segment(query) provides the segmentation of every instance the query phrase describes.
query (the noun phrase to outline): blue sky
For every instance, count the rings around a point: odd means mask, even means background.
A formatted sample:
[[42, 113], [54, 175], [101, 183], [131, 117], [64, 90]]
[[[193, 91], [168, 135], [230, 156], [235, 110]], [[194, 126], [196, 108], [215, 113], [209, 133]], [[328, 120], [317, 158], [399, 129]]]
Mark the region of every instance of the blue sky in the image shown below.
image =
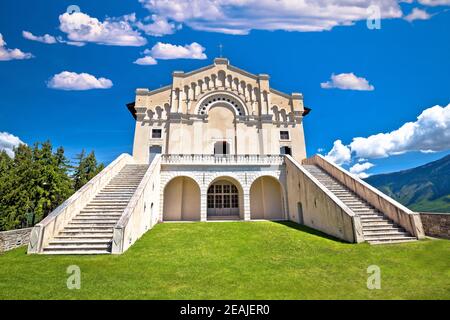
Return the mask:
[[[134, 100], [134, 90], [138, 87], [156, 88], [170, 83], [172, 70], [192, 70], [211, 63], [219, 53], [219, 44], [223, 44], [223, 54], [235, 65], [250, 72], [271, 74], [271, 86], [286, 93], [303, 92], [305, 105], [313, 109], [304, 122], [308, 156], [320, 152], [326, 155], [333, 147], [333, 142], [340, 139], [347, 148], [355, 137], [365, 137], [398, 129], [407, 122], [414, 122], [423, 111], [437, 105], [443, 110], [450, 102], [450, 2], [445, 0], [417, 2], [397, 4], [395, 0], [385, 0], [397, 9], [396, 13], [382, 7], [381, 29], [368, 29], [363, 11], [345, 7], [327, 9], [332, 17], [324, 24], [323, 20], [314, 16], [316, 8], [309, 8], [308, 19], [291, 9], [262, 13], [251, 13], [245, 8], [219, 7], [219, 14], [208, 6], [208, 0], [195, 0], [197, 12], [190, 13], [183, 9], [180, 14], [166, 4], [149, 8], [147, 0], [111, 1], [41, 1], [1, 0], [0, 5], [0, 31], [8, 49], [18, 48], [24, 53], [33, 54], [32, 58], [0, 61], [0, 132], [11, 134], [28, 144], [49, 139], [57, 146], [63, 145], [71, 158], [82, 149], [94, 150], [101, 161], [108, 163], [121, 153], [132, 151], [134, 121], [124, 105]], [[371, 174], [413, 167], [439, 158], [448, 153], [450, 124], [446, 121], [439, 130], [430, 129], [438, 143], [424, 141], [434, 152], [420, 153], [410, 146], [393, 149], [384, 156], [365, 150], [344, 165], [348, 167], [360, 161], [374, 164], [367, 172]], [[70, 5], [77, 5], [85, 15], [103, 21], [122, 21], [131, 27], [130, 33], [146, 41], [146, 45], [105, 45], [106, 38], [75, 39], [79, 34], [62, 31], [59, 18]], [[157, 65], [141, 65], [132, 63], [145, 55], [144, 50], [150, 51], [158, 42], [184, 46], [195, 42], [203, 46], [206, 59], [157, 59]], [[64, 71], [87, 74], [111, 80], [112, 85], [109, 89], [75, 90], [61, 90], [49, 88], [50, 78]], [[349, 90], [321, 88], [321, 83], [330, 81], [330, 76], [350, 73], [367, 80], [374, 90]], [[53, 45], [30, 40], [23, 36], [22, 31], [28, 31], [37, 36], [48, 34], [59, 39]], [[162, 36], [146, 34], [143, 25], [151, 25], [156, 16], [165, 22], [160, 29]], [[67, 41], [85, 42], [84, 46], [67, 45]], [[340, 10], [348, 10], [355, 17], [348, 19]], [[419, 14], [406, 19], [415, 7]], [[263, 10], [271, 7], [260, 1]], [[134, 13], [135, 17], [119, 18]], [[185, 0], [174, 3], [183, 4]]]

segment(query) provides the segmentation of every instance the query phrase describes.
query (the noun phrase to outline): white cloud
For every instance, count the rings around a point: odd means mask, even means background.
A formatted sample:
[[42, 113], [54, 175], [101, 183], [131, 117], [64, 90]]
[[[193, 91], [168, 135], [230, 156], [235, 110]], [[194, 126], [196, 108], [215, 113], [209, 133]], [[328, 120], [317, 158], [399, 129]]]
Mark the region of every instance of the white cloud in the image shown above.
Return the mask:
[[138, 31], [134, 30], [131, 24], [136, 22], [135, 14], [128, 15], [118, 18], [106, 18], [103, 22], [82, 12], [74, 12], [73, 14], [65, 13], [59, 16], [60, 25], [59, 27], [62, 32], [66, 33], [69, 40], [73, 42], [91, 42], [105, 45], [128, 46], [142, 46], [148, 42]]
[[19, 49], [10, 49], [6, 48], [6, 43], [3, 38], [3, 36], [0, 32], [0, 61], [18, 60], [29, 59], [33, 57], [34, 56], [30, 53], [25, 53], [23, 52]]
[[153, 58], [158, 59], [166, 60], [171, 59], [206, 59], [205, 48], [199, 44], [195, 42], [184, 46], [167, 43], [159, 42], [153, 46], [151, 50], [145, 50], [144, 53], [152, 56]]
[[419, 3], [423, 5], [432, 6], [449, 6], [450, 4], [450, 0], [418, 0]]
[[57, 43], [57, 39], [55, 37], [48, 34], [44, 34], [43, 36], [37, 36], [28, 31], [22, 31], [22, 33], [23, 37], [29, 40], [35, 41], [47, 44], [55, 44]]
[[404, 17], [404, 19], [410, 22], [414, 21], [415, 20], [427, 20], [431, 18], [431, 15], [424, 10], [418, 8], [414, 8], [411, 12], [411, 13]]
[[370, 175], [365, 172], [365, 171], [373, 167], [375, 165], [369, 162], [365, 162], [363, 163], [357, 163], [351, 167], [350, 167], [349, 171], [354, 174], [363, 179], [368, 177]]
[[153, 36], [160, 36], [173, 34], [175, 31], [181, 27], [181, 25], [178, 26], [174, 23], [170, 23], [166, 18], [157, 16], [156, 14], [151, 16], [152, 23], [145, 24], [140, 21], [136, 22], [136, 27], [143, 31], [147, 34]]
[[416, 122], [407, 122], [398, 129], [387, 133], [381, 133], [369, 136], [368, 138], [360, 137], [354, 138], [349, 147], [358, 157], [371, 158], [380, 158], [412, 151], [433, 152], [446, 150], [450, 149], [450, 103], [445, 107], [436, 105], [423, 111], [417, 118]]
[[134, 62], [135, 64], [142, 65], [156, 65], [157, 63], [157, 62], [153, 57], [149, 56], [144, 56], [146, 57], [139, 58], [135, 61]]
[[321, 88], [327, 89], [338, 88], [336, 89], [349, 90], [370, 91], [374, 91], [374, 85], [369, 84], [368, 80], [362, 77], [358, 77], [353, 73], [342, 73], [337, 75], [333, 74], [331, 76], [331, 80], [323, 83], [321, 83]]
[[198, 30], [236, 34], [247, 34], [253, 29], [262, 30], [309, 31], [317, 31], [330, 30], [337, 26], [349, 26], [358, 21], [366, 20], [370, 15], [368, 8], [372, 5], [377, 5], [380, 10], [381, 18], [402, 18], [402, 12], [397, 0], [338, 0], [328, 1], [320, 0], [316, 1], [306, 0], [181, 0], [174, 1], [166, 0], [138, 0], [152, 13], [167, 20], [185, 24], [193, 29]]
[[342, 141], [340, 140], [336, 140], [333, 145], [333, 147], [330, 151], [325, 157], [327, 160], [337, 164], [338, 165], [340, 165], [348, 163], [351, 161], [351, 151], [347, 146], [343, 145]]
[[79, 74], [74, 72], [64, 71], [60, 73], [53, 76], [49, 81], [47, 85], [49, 88], [63, 90], [79, 90], [102, 89], [106, 89], [110, 88], [114, 85], [111, 80], [104, 78], [98, 78], [98, 79], [94, 76], [87, 73], [81, 73]]
[[21, 144], [25, 144], [18, 137], [11, 134], [7, 132], [0, 132], [0, 151], [5, 151], [11, 158], [14, 157], [14, 151], [13, 149]]

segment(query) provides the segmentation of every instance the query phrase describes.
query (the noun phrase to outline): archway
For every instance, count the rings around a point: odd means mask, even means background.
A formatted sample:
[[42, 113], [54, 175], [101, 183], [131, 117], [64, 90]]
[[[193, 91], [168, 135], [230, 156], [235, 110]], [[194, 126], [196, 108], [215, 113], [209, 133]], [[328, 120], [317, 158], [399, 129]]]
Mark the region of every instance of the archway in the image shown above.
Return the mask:
[[208, 220], [232, 218], [230, 219], [238, 219], [241, 215], [243, 203], [242, 191], [239, 185], [230, 179], [224, 177], [215, 180], [208, 188], [207, 193], [207, 216]]
[[191, 178], [185, 176], [181, 176], [173, 179], [169, 182], [164, 189], [163, 208], [163, 221], [196, 221], [200, 220], [200, 189], [196, 181]]
[[256, 179], [252, 184], [250, 190], [250, 205], [251, 219], [260, 219], [279, 220], [284, 219], [284, 215], [283, 194], [280, 182], [276, 178], [269, 176], [263, 176]]

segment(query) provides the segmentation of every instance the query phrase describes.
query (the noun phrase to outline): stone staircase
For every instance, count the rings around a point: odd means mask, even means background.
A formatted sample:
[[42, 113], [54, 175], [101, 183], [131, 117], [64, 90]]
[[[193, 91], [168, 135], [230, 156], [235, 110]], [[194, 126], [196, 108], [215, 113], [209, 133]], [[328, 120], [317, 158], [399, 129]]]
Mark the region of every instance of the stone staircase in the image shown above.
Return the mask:
[[302, 165], [308, 171], [322, 184], [335, 195], [351, 210], [358, 216], [360, 217], [363, 230], [364, 239], [371, 244], [378, 244], [404, 242], [417, 240], [416, 238], [400, 226], [396, 224], [381, 212], [375, 208], [339, 182], [321, 168], [315, 165]]
[[148, 169], [148, 165], [127, 165], [88, 203], [64, 228], [57, 236], [50, 240], [48, 246], [44, 247], [44, 253], [49, 254], [103, 254], [110, 253], [114, 227], [118, 221], [143, 177]]

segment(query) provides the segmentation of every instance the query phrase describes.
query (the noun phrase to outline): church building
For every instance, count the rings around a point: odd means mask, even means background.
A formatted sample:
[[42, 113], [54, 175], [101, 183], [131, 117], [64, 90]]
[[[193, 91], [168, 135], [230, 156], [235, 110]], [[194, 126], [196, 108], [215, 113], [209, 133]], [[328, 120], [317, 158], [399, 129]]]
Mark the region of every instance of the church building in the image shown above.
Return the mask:
[[425, 237], [419, 213], [413, 212], [357, 177], [318, 154], [307, 158], [303, 121], [315, 121], [305, 105], [302, 93], [285, 93], [271, 87], [269, 74], [253, 74], [233, 66], [226, 58], [216, 58], [212, 64], [190, 72], [176, 71], [172, 72], [172, 83], [157, 89], [137, 88], [135, 101], [126, 105], [135, 122], [133, 153], [121, 155], [53, 212], [32, 229], [28, 253], [63, 254], [119, 254], [124, 252], [145, 233], [158, 223], [181, 222], [240, 221], [247, 222], [263, 220], [276, 221], [290, 221], [307, 226], [348, 242], [366, 242], [378, 244], [419, 240]]

